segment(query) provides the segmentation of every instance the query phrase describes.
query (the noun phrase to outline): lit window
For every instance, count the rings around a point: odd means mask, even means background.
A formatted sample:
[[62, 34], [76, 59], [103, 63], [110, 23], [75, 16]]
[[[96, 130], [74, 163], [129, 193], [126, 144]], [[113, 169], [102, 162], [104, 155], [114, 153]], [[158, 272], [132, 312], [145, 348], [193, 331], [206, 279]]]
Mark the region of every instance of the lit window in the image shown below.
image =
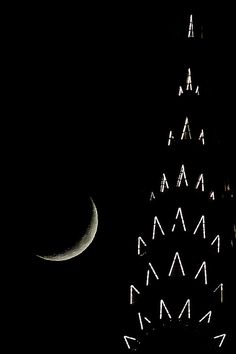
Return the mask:
[[169, 187], [167, 179], [164, 173], [163, 172], [162, 176], [160, 188], [160, 192], [164, 192], [165, 188], [168, 189], [169, 189]]
[[148, 318], [144, 316], [143, 319], [141, 314], [139, 311], [138, 313], [139, 322], [141, 330], [145, 329], [144, 328], [143, 321], [144, 320], [150, 324], [151, 322]]
[[213, 311], [210, 311], [206, 313], [199, 321], [199, 323], [200, 323], [206, 319], [207, 319], [207, 323], [210, 323], [212, 312]]
[[183, 313], [187, 307], [188, 313], [187, 311], [188, 317], [189, 320], [191, 316], [190, 303], [190, 299], [188, 299], [183, 307], [182, 311], [181, 311], [179, 316], [178, 319], [180, 319], [182, 317]]
[[155, 239], [156, 231], [156, 226], [157, 224], [160, 231], [161, 231], [162, 235], [166, 235], [165, 234], [160, 223], [159, 218], [158, 220], [157, 216], [154, 217], [153, 230], [152, 239]]
[[184, 165], [182, 165], [180, 171], [180, 173], [178, 177], [177, 183], [177, 187], [180, 187], [183, 177], [184, 179], [185, 185], [188, 186], [188, 184], [186, 176], [185, 169]]
[[182, 86], [179, 86], [179, 89], [178, 96], [180, 96], [184, 93], [183, 92]]
[[171, 319], [171, 316], [163, 300], [161, 298], [160, 303], [160, 319], [162, 319], [163, 315], [163, 308], [164, 308], [169, 318]]
[[174, 138], [172, 130], [169, 132], [168, 142], [168, 146], [170, 146], [172, 141], [173, 139], [174, 141]]
[[168, 276], [171, 276], [173, 269], [175, 265], [176, 260], [178, 260], [179, 265], [183, 276], [185, 276], [185, 274], [181, 261], [180, 257], [178, 252], [176, 252], [171, 266]]
[[211, 191], [209, 195], [209, 199], [214, 200], [215, 200], [215, 195], [214, 191]]
[[193, 38], [194, 36], [193, 23], [193, 19], [191, 14], [190, 17], [189, 25], [188, 34], [188, 38]]
[[196, 187], [197, 190], [201, 184], [201, 191], [204, 191], [204, 179], [203, 174], [200, 174], [200, 175], [197, 182]]
[[153, 199], [156, 199], [154, 192], [151, 192], [150, 199], [151, 202]]
[[191, 70], [189, 67], [186, 81], [186, 88], [187, 92], [188, 90], [192, 91], [192, 79], [191, 74]]
[[126, 344], [129, 350], [130, 349], [131, 349], [130, 341], [137, 341], [136, 338], [128, 336], [124, 336], [124, 339]]
[[184, 126], [181, 137], [181, 140], [186, 139], [192, 139], [191, 136], [191, 134], [189, 124], [188, 118], [186, 117]]
[[224, 190], [225, 192], [229, 192], [231, 189], [231, 188], [229, 183], [225, 183], [224, 186]]
[[146, 282], [146, 286], [149, 286], [150, 282], [150, 272], [152, 272], [152, 273], [158, 281], [159, 278], [151, 263], [149, 261], [148, 265], [150, 269], [147, 270]]
[[204, 145], [205, 145], [204, 131], [203, 129], [202, 129], [199, 136], [199, 140], [201, 140], [203, 146]]
[[134, 300], [134, 295], [135, 297], [134, 293], [135, 293], [139, 295], [140, 293], [140, 291], [132, 285], [130, 287], [130, 302], [131, 306], [135, 301]]
[[[138, 238], [138, 255], [141, 256], [145, 253], [147, 245], [146, 244], [140, 235]], [[145, 250], [142, 250], [143, 249]]]
[[[177, 220], [179, 216], [180, 216], [182, 224], [184, 231], [186, 231], [186, 229], [183, 217], [182, 211], [180, 207], [179, 207], [177, 211], [175, 219]], [[174, 223], [172, 229], [172, 233], [175, 229], [176, 224]]]
[[217, 288], [213, 291], [216, 292], [219, 290], [220, 290], [220, 299], [222, 304], [223, 302], [223, 283], [221, 283], [216, 287]]
[[202, 269], [204, 272], [204, 282], [206, 286], [207, 284], [207, 275], [206, 262], [204, 261], [200, 267], [194, 279], [198, 279], [197, 278], [199, 275]]
[[195, 235], [200, 227], [201, 226], [202, 228], [202, 232], [204, 240], [206, 237], [205, 220], [205, 217], [206, 216], [202, 215], [193, 233]]
[[226, 334], [220, 334], [222, 335], [218, 335], [214, 337], [214, 339], [221, 338], [221, 341], [219, 343], [219, 347], [221, 347], [226, 336]]
[[212, 240], [211, 245], [215, 245], [213, 244], [217, 242], [217, 253], [220, 253], [220, 237], [218, 234], [213, 241]]

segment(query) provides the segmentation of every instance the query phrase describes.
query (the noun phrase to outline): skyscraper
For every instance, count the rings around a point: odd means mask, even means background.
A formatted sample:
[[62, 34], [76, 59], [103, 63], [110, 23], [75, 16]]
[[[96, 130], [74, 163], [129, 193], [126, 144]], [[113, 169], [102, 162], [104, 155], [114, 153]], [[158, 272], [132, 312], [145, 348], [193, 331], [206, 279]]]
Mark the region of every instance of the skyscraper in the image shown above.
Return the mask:
[[203, 24], [193, 12], [185, 20], [181, 47], [184, 51], [185, 62], [178, 66], [183, 70], [177, 74], [179, 85], [175, 88], [174, 117], [170, 118], [171, 125], [166, 133], [166, 146], [161, 150], [160, 171], [154, 172], [150, 183], [144, 192], [142, 209], [140, 213], [140, 219], [135, 221], [139, 226], [136, 242], [133, 247], [136, 254], [133, 258], [132, 271], [127, 299], [127, 315], [122, 336], [123, 352], [154, 353], [171, 353], [175, 351], [183, 353], [212, 353], [220, 351], [230, 353], [235, 344], [232, 323], [233, 297], [232, 273], [234, 269], [233, 256], [235, 248], [236, 227], [234, 213], [234, 187], [227, 170], [226, 150], [222, 146], [214, 128], [211, 104], [209, 97], [210, 83], [204, 63], [207, 48]]

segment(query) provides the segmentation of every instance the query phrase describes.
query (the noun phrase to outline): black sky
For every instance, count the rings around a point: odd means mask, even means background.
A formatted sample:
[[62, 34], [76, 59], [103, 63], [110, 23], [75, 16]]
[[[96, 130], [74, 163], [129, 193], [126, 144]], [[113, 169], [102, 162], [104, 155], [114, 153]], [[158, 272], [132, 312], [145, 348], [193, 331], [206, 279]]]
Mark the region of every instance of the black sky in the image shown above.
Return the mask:
[[[183, 119], [176, 118], [175, 97], [180, 81], [184, 81], [186, 68], [192, 55], [197, 80], [201, 83], [207, 98], [201, 105], [206, 108], [203, 124], [222, 142], [230, 173], [233, 175], [235, 141], [233, 124], [234, 120], [235, 66], [233, 16], [231, 10], [215, 5], [211, 9], [193, 7], [193, 14], [199, 15], [204, 29], [204, 43], [195, 55], [193, 50], [186, 54], [186, 42], [182, 39], [188, 24], [189, 9], [185, 6], [148, 8], [150, 6], [92, 5], [77, 9], [36, 9], [21, 26], [21, 32], [17, 34], [18, 69], [16, 87], [19, 93], [18, 109], [20, 118], [16, 124], [20, 131], [21, 147], [16, 153], [18, 176], [16, 183], [19, 187], [16, 204], [24, 211], [19, 224], [19, 236], [22, 241], [22, 258], [13, 270], [13, 297], [15, 316], [13, 332], [20, 341], [22, 348], [33, 345], [44, 350], [66, 347], [68, 353], [86, 353], [95, 346], [98, 351], [108, 348], [113, 352], [122, 319], [118, 311], [126, 290], [126, 268], [129, 262], [130, 240], [134, 238], [136, 212], [140, 194], [146, 186], [152, 172], [158, 172], [162, 148], [171, 125], [182, 127]], [[47, 196], [52, 190], [63, 194], [66, 188], [72, 194], [79, 194], [82, 190], [93, 196], [99, 211], [100, 223], [97, 237], [89, 249], [79, 257], [69, 262], [59, 264], [43, 263], [31, 254], [39, 223], [45, 222], [39, 218], [41, 210], [47, 208]]]

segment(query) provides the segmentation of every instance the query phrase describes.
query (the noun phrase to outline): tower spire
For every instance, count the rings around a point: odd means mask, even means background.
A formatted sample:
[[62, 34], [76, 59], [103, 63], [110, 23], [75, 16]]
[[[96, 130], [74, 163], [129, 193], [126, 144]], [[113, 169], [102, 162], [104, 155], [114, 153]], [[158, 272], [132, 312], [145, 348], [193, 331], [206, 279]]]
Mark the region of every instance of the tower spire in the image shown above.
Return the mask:
[[188, 90], [192, 91], [192, 77], [191, 70], [192, 69], [188, 68], [188, 72], [186, 82], [186, 88], [187, 92]]
[[[221, 308], [228, 301], [226, 288], [228, 276], [226, 272], [232, 271], [224, 261], [231, 257], [236, 238], [235, 220], [231, 220], [231, 204], [226, 209], [226, 202], [232, 202], [227, 196], [234, 198], [233, 188], [224, 173], [220, 178], [214, 172], [226, 165], [220, 166], [220, 160], [215, 159], [215, 151], [211, 150], [210, 127], [206, 121], [204, 126], [201, 125], [201, 113], [205, 121], [209, 117], [206, 89], [201, 93], [203, 97], [199, 99], [191, 98], [199, 94], [199, 87], [195, 81], [195, 75], [198, 71], [195, 49], [201, 52], [200, 29], [200, 24], [191, 13], [185, 23], [184, 33], [185, 39], [179, 44], [187, 44], [190, 57], [184, 64], [185, 70], [179, 87], [178, 96], [183, 96], [183, 99], [176, 98], [173, 103], [177, 104], [172, 111], [175, 121], [184, 118], [178, 129], [174, 124], [173, 130], [168, 130], [168, 140], [159, 172], [154, 173], [152, 180], [155, 185], [150, 185], [146, 190], [155, 190], [156, 195], [152, 192], [148, 202], [143, 205], [139, 234], [138, 241], [138, 255], [143, 257], [136, 257], [137, 265], [137, 279], [133, 279], [130, 288], [130, 311], [136, 321], [130, 332], [131, 337], [124, 336], [127, 353], [134, 348], [141, 352], [159, 352], [166, 328], [170, 346], [172, 341], [169, 328], [173, 329], [173, 338], [179, 335], [180, 331], [188, 326], [190, 337], [197, 330], [199, 334], [199, 348], [198, 353], [205, 352], [208, 347], [223, 347], [229, 336], [224, 330], [226, 317]], [[192, 352], [191, 343], [173, 341], [174, 348], [165, 352]], [[188, 38], [195, 38], [195, 40], [186, 40], [186, 33]], [[156, 314], [159, 303], [159, 316]], [[232, 222], [233, 231], [228, 222]], [[186, 24], [189, 19], [188, 32]], [[177, 322], [179, 327], [175, 332]], [[217, 185], [221, 181], [221, 188]], [[222, 198], [225, 203], [220, 204]], [[137, 317], [139, 322], [137, 327]]]
[[193, 23], [193, 17], [191, 13], [189, 23], [188, 34], [188, 38], [194, 38], [194, 34]]

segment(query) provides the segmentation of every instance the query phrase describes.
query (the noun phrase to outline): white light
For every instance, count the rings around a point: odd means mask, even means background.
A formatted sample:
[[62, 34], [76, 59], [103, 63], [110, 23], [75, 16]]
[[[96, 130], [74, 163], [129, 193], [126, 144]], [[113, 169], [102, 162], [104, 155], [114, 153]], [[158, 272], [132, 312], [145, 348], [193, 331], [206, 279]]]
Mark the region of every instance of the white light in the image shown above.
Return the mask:
[[177, 187], [180, 187], [183, 177], [184, 177], [184, 181], [186, 186], [188, 186], [187, 178], [186, 177], [185, 168], [183, 164], [182, 165], [180, 171], [180, 172], [177, 182]]
[[186, 90], [188, 90], [192, 91], [192, 86], [191, 71], [189, 67], [188, 72], [188, 73], [186, 81]]
[[207, 319], [207, 322], [210, 323], [212, 312], [213, 311], [210, 311], [206, 313], [199, 321], [200, 324], [204, 319], [208, 318]]
[[211, 191], [209, 197], [209, 199], [214, 200], [215, 200], [215, 195], [214, 191]]
[[[185, 232], [186, 230], [186, 229], [183, 217], [182, 211], [180, 207], [179, 207], [177, 211], [177, 213], [175, 219], [177, 220], [179, 216], [180, 215], [182, 223], [182, 225]], [[176, 224], [174, 223], [172, 229], [172, 233], [175, 229]]]
[[181, 318], [184, 311], [187, 306], [188, 309], [188, 318], [189, 320], [191, 316], [190, 305], [190, 299], [188, 299], [185, 304], [178, 318], [179, 320]]
[[218, 234], [212, 242], [211, 243], [212, 246], [217, 240], [217, 253], [221, 252], [220, 251], [220, 237]]
[[124, 339], [126, 344], [129, 350], [130, 348], [131, 350], [131, 347], [129, 343], [129, 340], [134, 341], [136, 341], [136, 338], [128, 336], [124, 336]]
[[200, 226], [201, 224], [202, 226], [203, 237], [205, 240], [206, 236], [205, 221], [205, 216], [203, 215], [202, 215], [193, 233], [195, 235], [197, 231]]
[[[141, 330], [145, 329], [144, 328], [142, 317], [140, 311], [138, 314], [139, 322]], [[152, 322], [146, 317], [143, 318], [143, 319], [150, 324]]]
[[220, 289], [221, 297], [221, 303], [223, 303], [223, 283], [220, 283], [216, 288], [214, 291], [215, 292], [219, 289]]
[[176, 259], [178, 259], [179, 265], [181, 269], [182, 275], [185, 276], [185, 273], [181, 262], [180, 257], [178, 252], [176, 252], [171, 266], [168, 276], [171, 276], [172, 270], [173, 270]]
[[171, 142], [174, 138], [172, 131], [172, 129], [169, 133], [168, 142], [168, 146], [172, 145], [171, 144]]
[[167, 179], [164, 173], [162, 175], [160, 190], [160, 192], [164, 192], [165, 188], [169, 189], [169, 187]]
[[161, 298], [160, 303], [160, 319], [162, 319], [163, 315], [163, 306], [169, 318], [171, 319], [171, 316], [163, 300]]
[[143, 324], [140, 312], [138, 314], [140, 326], [141, 330], [143, 330]]
[[194, 38], [193, 24], [192, 15], [190, 15], [189, 27], [188, 32], [188, 38]]
[[202, 129], [199, 136], [199, 140], [201, 140], [203, 145], [205, 145], [204, 132], [204, 130]]
[[150, 202], [151, 200], [156, 198], [154, 193], [152, 191], [150, 197]]
[[230, 191], [231, 187], [230, 189], [230, 184], [229, 183], [225, 183], [224, 186], [224, 191], [226, 192]]
[[153, 230], [152, 239], [155, 239], [156, 230], [156, 226], [157, 224], [159, 228], [162, 234], [162, 235], [166, 235], [165, 234], [160, 223], [158, 218], [157, 217], [156, 215], [154, 218]]
[[132, 285], [130, 287], [130, 304], [132, 305], [134, 302], [134, 296], [133, 292], [137, 292], [135, 293], [139, 295], [140, 293], [140, 291]]
[[138, 255], [141, 255], [145, 252], [141, 252], [141, 242], [143, 246], [146, 247], [148, 246], [146, 244], [140, 235], [138, 238]]
[[150, 272], [149, 268], [147, 271], [146, 280], [146, 286], [150, 285], [149, 284]]
[[[159, 278], [151, 263], [149, 262], [148, 264], [152, 272], [157, 280], [159, 279]], [[150, 271], [148, 268], [147, 272], [146, 281], [146, 286], [150, 285], [149, 284], [150, 276]]]
[[194, 279], [198, 279], [197, 278], [202, 269], [204, 270], [204, 282], [206, 286], [207, 284], [207, 273], [206, 266], [206, 262], [204, 261], [201, 265]]
[[183, 90], [181, 86], [179, 86], [179, 89], [178, 96], [181, 96], [183, 94]]
[[184, 126], [181, 137], [181, 140], [186, 139], [192, 139], [191, 135], [191, 131], [190, 130], [188, 118], [186, 117]]
[[200, 174], [200, 175], [197, 182], [196, 187], [197, 190], [201, 182], [201, 190], [204, 191], [204, 179], [203, 174]]
[[222, 335], [218, 335], [214, 337], [214, 339], [221, 338], [222, 338], [220, 342], [219, 347], [221, 347], [226, 336], [226, 334], [220, 334]]

